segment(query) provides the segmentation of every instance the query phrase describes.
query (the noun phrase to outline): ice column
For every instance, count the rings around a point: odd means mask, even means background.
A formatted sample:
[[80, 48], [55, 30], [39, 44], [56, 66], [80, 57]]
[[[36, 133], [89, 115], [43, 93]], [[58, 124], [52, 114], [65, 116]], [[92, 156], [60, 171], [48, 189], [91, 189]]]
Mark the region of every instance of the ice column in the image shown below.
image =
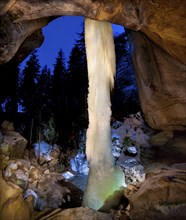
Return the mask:
[[116, 190], [125, 185], [124, 176], [123, 172], [119, 168], [114, 166], [111, 148], [111, 136], [110, 123], [111, 111], [110, 92], [114, 85], [115, 65], [115, 50], [111, 23], [104, 21], [98, 21], [86, 18], [85, 21], [85, 41], [87, 58], [88, 70], [89, 86], [88, 103], [89, 125], [87, 132], [86, 151], [87, 158], [90, 163], [90, 169], [88, 177], [87, 185], [83, 200], [83, 205], [98, 210], [104, 205], [106, 199]]

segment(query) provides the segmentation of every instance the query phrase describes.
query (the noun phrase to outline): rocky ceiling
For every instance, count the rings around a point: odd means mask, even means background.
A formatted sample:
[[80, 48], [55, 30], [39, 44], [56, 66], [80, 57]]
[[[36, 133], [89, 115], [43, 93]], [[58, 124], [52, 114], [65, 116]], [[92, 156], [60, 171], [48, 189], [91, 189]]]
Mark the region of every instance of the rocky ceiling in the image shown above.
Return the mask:
[[139, 90], [140, 100], [143, 112], [148, 123], [152, 127], [156, 129], [185, 129], [186, 121], [186, 93], [185, 89], [186, 75], [185, 70], [186, 58], [185, 53], [186, 31], [185, 27], [186, 9], [186, 0], [96, 0], [0, 0], [0, 64], [4, 64], [13, 58], [18, 61], [23, 60], [34, 48], [38, 47], [43, 42], [43, 38], [41, 28], [57, 17], [65, 15], [79, 15], [99, 20], [106, 20], [110, 22], [124, 26], [131, 30], [131, 44], [133, 58]]

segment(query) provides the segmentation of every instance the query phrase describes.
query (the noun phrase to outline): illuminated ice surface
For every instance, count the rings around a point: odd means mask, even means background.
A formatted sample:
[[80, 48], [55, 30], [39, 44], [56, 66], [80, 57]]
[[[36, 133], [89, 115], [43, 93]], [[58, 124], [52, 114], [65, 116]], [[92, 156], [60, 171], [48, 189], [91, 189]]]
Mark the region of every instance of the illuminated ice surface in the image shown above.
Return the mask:
[[88, 101], [89, 127], [87, 131], [86, 148], [86, 152], [87, 158], [90, 163], [90, 169], [86, 188], [83, 200], [83, 205], [97, 210], [101, 208], [108, 197], [121, 187], [125, 186], [124, 175], [123, 171], [118, 167], [114, 166], [112, 151], [110, 122], [111, 114], [110, 91], [112, 88], [114, 83], [115, 65], [115, 51], [111, 24], [104, 21], [97, 21], [89, 19], [85, 19], [85, 40], [87, 57], [88, 67], [89, 88]]

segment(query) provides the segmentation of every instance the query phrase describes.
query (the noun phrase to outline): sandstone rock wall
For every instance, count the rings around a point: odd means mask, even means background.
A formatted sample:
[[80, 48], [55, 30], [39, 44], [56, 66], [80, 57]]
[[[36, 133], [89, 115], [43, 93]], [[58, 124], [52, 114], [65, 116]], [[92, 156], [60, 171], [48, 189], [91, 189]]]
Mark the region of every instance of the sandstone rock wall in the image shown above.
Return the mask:
[[140, 103], [144, 113], [146, 121], [151, 127], [155, 129], [166, 130], [181, 130], [185, 129], [186, 121], [186, 69], [185, 65], [171, 56], [165, 51], [160, 48], [149, 40], [144, 34], [136, 32], [131, 32], [130, 37], [131, 47], [131, 51], [136, 74], [137, 82], [139, 90]]

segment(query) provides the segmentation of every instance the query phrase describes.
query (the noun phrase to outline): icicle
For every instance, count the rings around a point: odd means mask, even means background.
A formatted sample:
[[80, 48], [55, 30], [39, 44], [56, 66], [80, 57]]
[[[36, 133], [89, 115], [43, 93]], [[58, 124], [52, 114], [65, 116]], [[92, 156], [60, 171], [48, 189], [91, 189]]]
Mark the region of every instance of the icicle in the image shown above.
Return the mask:
[[112, 27], [108, 22], [104, 21], [99, 22], [91, 19], [85, 19], [85, 39], [87, 58], [88, 68], [89, 88], [88, 103], [89, 123], [89, 127], [87, 133], [87, 138], [86, 149], [87, 159], [92, 163], [98, 164], [98, 161], [101, 161], [105, 158], [104, 154], [108, 154], [108, 162], [112, 163], [111, 151], [111, 147], [110, 134], [110, 118], [111, 114], [110, 103], [110, 90], [113, 86], [114, 82], [115, 68], [115, 55], [113, 39], [112, 31]]
[[87, 131], [86, 150], [87, 159], [90, 161], [90, 169], [87, 186], [82, 204], [91, 208], [98, 209], [102, 207], [106, 198], [111, 195], [116, 190], [125, 185], [123, 172], [118, 167], [116, 168], [113, 163], [113, 158], [111, 148], [111, 139], [110, 122], [111, 112], [110, 91], [113, 87], [114, 83], [115, 68], [115, 54], [114, 43], [111, 23], [104, 21], [98, 21], [86, 18], [85, 21], [85, 41], [87, 58], [88, 68], [89, 88], [88, 103], [89, 127]]

